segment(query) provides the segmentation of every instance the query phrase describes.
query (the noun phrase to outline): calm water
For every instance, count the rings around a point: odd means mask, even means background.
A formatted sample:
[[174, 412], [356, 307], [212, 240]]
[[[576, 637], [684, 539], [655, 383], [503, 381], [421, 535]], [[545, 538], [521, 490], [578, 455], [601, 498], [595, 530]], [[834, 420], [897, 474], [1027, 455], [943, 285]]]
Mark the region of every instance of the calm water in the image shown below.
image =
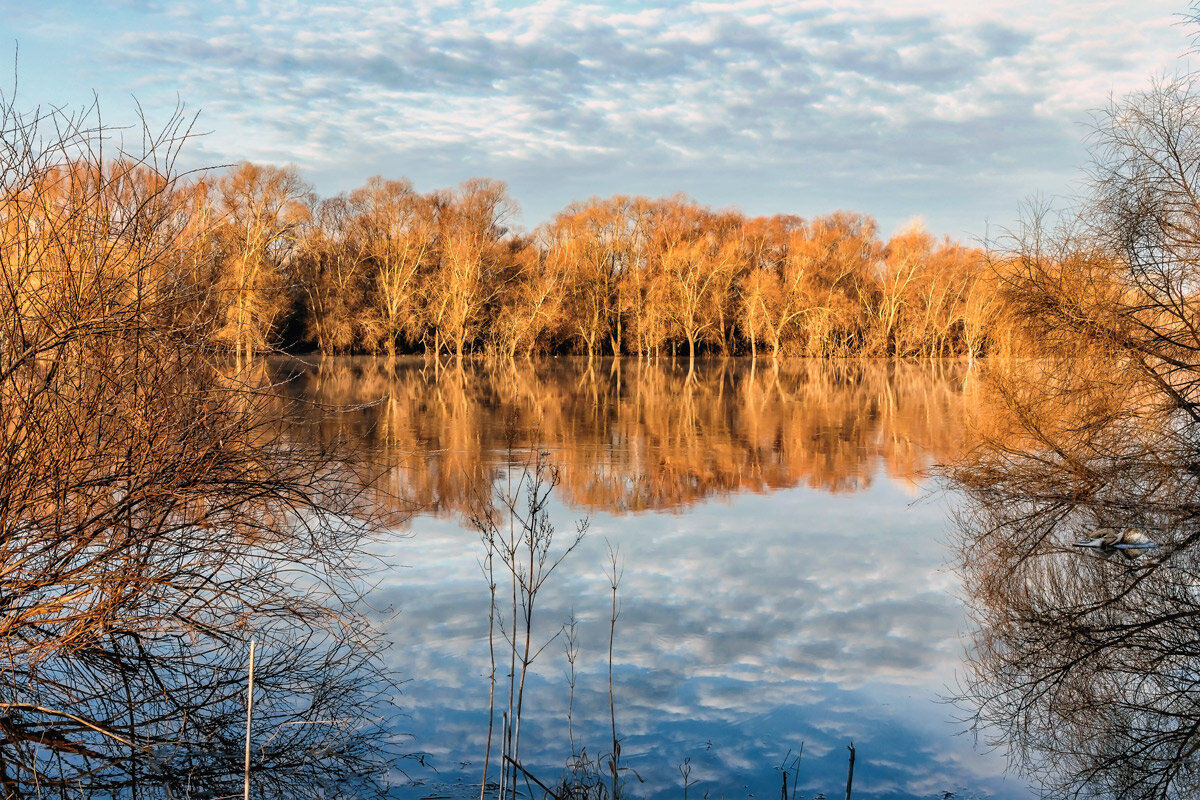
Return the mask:
[[1031, 797], [1018, 777], [1005, 778], [1003, 758], [978, 750], [941, 697], [951, 692], [961, 666], [967, 625], [949, 546], [949, 497], [922, 476], [930, 465], [952, 457], [964, 444], [975, 379], [962, 364], [796, 363], [774, 370], [741, 362], [705, 364], [694, 377], [673, 367], [554, 360], [497, 371], [470, 365], [464, 372], [349, 358], [301, 368], [294, 390], [332, 404], [372, 404], [314, 422], [309, 436], [351, 435], [389, 465], [388, 482], [395, 501], [416, 511], [386, 548], [391, 568], [372, 595], [395, 643], [387, 658], [406, 683], [394, 729], [405, 735], [402, 748], [421, 755], [404, 763], [409, 781], [396, 789], [397, 797], [469, 796], [478, 792], [488, 721], [488, 588], [481, 566], [485, 549], [467, 517], [474, 503], [510, 478], [509, 464], [539, 447], [562, 470], [552, 515], [563, 539], [585, 517], [589, 532], [538, 594], [533, 635], [544, 643], [574, 616], [578, 643], [572, 731], [567, 726], [569, 679], [563, 636], [547, 645], [532, 666], [522, 726], [522, 761], [545, 782], [560, 778], [573, 741], [593, 756], [610, 751], [607, 661], [611, 588], [606, 573], [609, 546], [618, 552], [621, 574], [613, 659], [616, 722], [627, 773], [625, 787], [633, 797], [683, 797], [682, 764], [690, 768], [688, 797], [779, 797], [781, 763], [804, 747], [796, 797], [844, 797], [848, 743], [856, 746], [854, 797]]

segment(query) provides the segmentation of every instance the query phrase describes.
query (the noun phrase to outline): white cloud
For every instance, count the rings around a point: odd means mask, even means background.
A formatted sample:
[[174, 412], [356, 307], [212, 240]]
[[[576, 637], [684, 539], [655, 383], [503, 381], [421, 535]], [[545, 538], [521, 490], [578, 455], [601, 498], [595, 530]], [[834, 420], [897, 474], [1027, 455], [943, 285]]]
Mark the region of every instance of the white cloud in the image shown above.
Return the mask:
[[[532, 224], [576, 198], [594, 194], [686, 191], [713, 205], [741, 204], [750, 213], [789, 211], [808, 215], [847, 206], [882, 217], [885, 231], [914, 213], [926, 214], [932, 228], [958, 235], [982, 231], [984, 216], [1009, 213], [1031, 191], [1062, 191], [1082, 157], [1079, 122], [1110, 95], [1144, 85], [1152, 73], [1169, 68], [1188, 46], [1186, 31], [1175, 26], [1178, 3], [994, 2], [983, 7], [954, 0], [817, 2], [569, 3], [376, 3], [217, 2], [80, 6], [78, 21], [57, 29], [78, 75], [96, 75], [104, 99], [136, 86], [144, 105], [172, 102], [177, 95], [204, 111], [203, 126], [214, 131], [195, 155], [223, 162], [242, 158], [298, 162], [327, 194], [353, 186], [372, 173], [407, 174], [426, 190], [482, 173], [510, 181]], [[35, 48], [53, 40], [54, 14], [23, 11], [9, 24]]]

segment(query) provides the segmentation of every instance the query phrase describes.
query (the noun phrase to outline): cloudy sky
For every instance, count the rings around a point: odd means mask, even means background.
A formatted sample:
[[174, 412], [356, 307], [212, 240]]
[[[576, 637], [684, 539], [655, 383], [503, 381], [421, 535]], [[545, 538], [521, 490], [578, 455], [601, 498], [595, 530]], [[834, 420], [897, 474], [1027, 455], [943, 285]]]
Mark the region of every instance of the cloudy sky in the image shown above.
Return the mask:
[[886, 234], [916, 215], [934, 232], [971, 240], [1012, 222], [1023, 199], [1037, 193], [1054, 198], [1078, 190], [1090, 114], [1115, 96], [1147, 86], [1154, 75], [1185, 70], [1194, 30], [1180, 23], [1188, 0], [993, 0], [731, 0], [723, 2], [444, 0], [75, 0], [0, 0], [0, 84], [11, 95], [13, 52], [19, 45], [18, 105], [82, 105], [96, 92], [108, 123], [130, 121], [135, 97], [152, 120], [164, 119], [178, 99], [199, 116], [197, 130], [205, 132], [186, 152], [188, 166], [247, 160], [297, 164], [324, 196], [353, 188], [373, 174], [409, 177], [423, 192], [482, 175], [507, 181], [527, 227], [547, 219], [572, 200], [623, 193], [657, 196], [683, 192], [713, 207], [737, 206], [749, 214], [794, 213], [809, 217], [841, 208], [873, 214]]

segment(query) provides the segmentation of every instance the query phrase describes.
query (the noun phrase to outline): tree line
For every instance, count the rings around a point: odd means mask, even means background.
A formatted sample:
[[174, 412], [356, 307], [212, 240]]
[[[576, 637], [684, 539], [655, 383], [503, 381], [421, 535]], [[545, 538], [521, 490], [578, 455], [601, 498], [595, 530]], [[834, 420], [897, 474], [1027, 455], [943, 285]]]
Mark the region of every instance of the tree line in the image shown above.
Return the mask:
[[[527, 356], [538, 354], [635, 355], [700, 355], [972, 357], [1009, 347], [1010, 334], [999, 306], [996, 274], [982, 250], [935, 237], [915, 223], [883, 242], [872, 217], [840, 211], [808, 220], [789, 215], [750, 218], [736, 211], [715, 211], [681, 196], [660, 199], [620, 196], [574, 203], [529, 233], [510, 227], [517, 206], [502, 182], [481, 178], [422, 195], [408, 180], [374, 177], [353, 191], [321, 199], [295, 168], [242, 163], [216, 175], [199, 173], [172, 193], [188, 231], [177, 254], [209, 289], [195, 300], [195, 319], [211, 326], [214, 339], [242, 359], [271, 348], [347, 353]], [[129, 180], [154, 181], [152, 172], [130, 170]]]

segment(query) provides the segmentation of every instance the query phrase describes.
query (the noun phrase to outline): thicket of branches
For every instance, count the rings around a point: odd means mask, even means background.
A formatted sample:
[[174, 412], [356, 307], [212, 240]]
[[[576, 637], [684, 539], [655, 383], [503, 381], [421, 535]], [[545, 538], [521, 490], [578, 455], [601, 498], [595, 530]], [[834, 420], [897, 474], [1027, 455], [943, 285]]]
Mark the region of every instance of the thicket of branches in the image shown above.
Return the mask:
[[[1013, 279], [1003, 300], [1039, 344], [1040, 360], [988, 367], [997, 402], [987, 426], [987, 440], [953, 474], [968, 498], [962, 514], [963, 571], [978, 627], [961, 701], [982, 733], [1009, 749], [1017, 765], [1056, 797], [1193, 798], [1200, 789], [1200, 471], [1200, 82], [1195, 75], [1169, 81], [1115, 103], [1100, 116], [1093, 143], [1092, 192], [1076, 213], [1057, 219], [1039, 211], [1015, 234], [1007, 259]], [[1095, 558], [1071, 544], [1107, 531], [1139, 530], [1160, 546], [1135, 558], [1110, 550]]]
[[[259, 643], [250, 775], [255, 797], [333, 795], [377, 792], [385, 769], [376, 706], [390, 696], [390, 684], [376, 667], [376, 636], [354, 604], [370, 519], [357, 500], [364, 485], [351, 465], [284, 435], [282, 400], [251, 371], [230, 369], [222, 352], [230, 341], [249, 351], [260, 344], [247, 320], [262, 319], [268, 296], [240, 290], [258, 280], [257, 259], [271, 256], [278, 239], [247, 221], [240, 250], [214, 228], [208, 186], [176, 175], [172, 162], [188, 135], [187, 120], [177, 115], [163, 131], [104, 129], [95, 109], [71, 117], [58, 111], [24, 113], [0, 97], [0, 785], [4, 796], [206, 796], [241, 795], [246, 721], [248, 643]], [[230, 199], [227, 216], [243, 210]]]
[[375, 178], [348, 194], [320, 200], [294, 169], [242, 164], [215, 178], [200, 178], [189, 186], [200, 213], [213, 222], [212, 234], [192, 241], [192, 257], [232, 303], [216, 309], [219, 341], [242, 355], [272, 344], [338, 353], [483, 353], [511, 357], [551, 352], [596, 355], [722, 354], [919, 356], [977, 355], [1010, 348], [1010, 332], [998, 306], [995, 274], [980, 251], [935, 238], [915, 224], [883, 243], [870, 217], [841, 212], [810, 220], [789, 216], [758, 218], [711, 210], [681, 197], [653, 200], [620, 196], [574, 204], [528, 235], [509, 229], [515, 206], [502, 182], [475, 178], [452, 190], [419, 194], [408, 181]]

